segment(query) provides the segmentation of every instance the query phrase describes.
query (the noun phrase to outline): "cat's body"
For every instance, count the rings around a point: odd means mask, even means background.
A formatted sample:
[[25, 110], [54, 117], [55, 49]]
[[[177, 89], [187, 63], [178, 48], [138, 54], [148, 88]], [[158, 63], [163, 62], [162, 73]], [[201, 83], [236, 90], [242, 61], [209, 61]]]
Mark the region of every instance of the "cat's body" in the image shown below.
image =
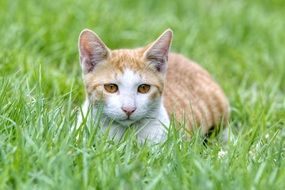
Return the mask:
[[92, 110], [91, 118], [95, 117], [98, 110], [99, 102], [103, 104], [102, 116], [100, 120], [102, 129], [107, 129], [110, 125], [110, 136], [117, 138], [122, 136], [127, 127], [132, 127], [136, 129], [138, 138], [141, 142], [147, 139], [157, 142], [162, 141], [166, 136], [166, 129], [170, 123], [169, 115], [174, 114], [178, 121], [184, 121], [191, 131], [194, 125], [201, 127], [203, 134], [207, 133], [210, 128], [226, 122], [228, 118], [229, 107], [228, 102], [221, 89], [211, 78], [207, 71], [179, 54], [169, 53], [169, 49], [172, 37], [172, 33], [169, 29], [164, 33], [153, 43], [145, 48], [131, 49], [109, 50], [96, 34], [89, 30], [85, 30], [80, 34], [79, 47], [84, 83], [86, 88], [87, 98], [83, 110], [85, 114], [90, 107]]
[[174, 114], [176, 119], [179, 121], [185, 120], [189, 130], [194, 127], [201, 127], [202, 131], [204, 134], [208, 132], [210, 128], [217, 126], [220, 124], [226, 124], [229, 116], [229, 106], [228, 101], [219, 85], [214, 81], [207, 71], [197, 64], [191, 61], [180, 54], [170, 53], [164, 91], [164, 104], [169, 114]]

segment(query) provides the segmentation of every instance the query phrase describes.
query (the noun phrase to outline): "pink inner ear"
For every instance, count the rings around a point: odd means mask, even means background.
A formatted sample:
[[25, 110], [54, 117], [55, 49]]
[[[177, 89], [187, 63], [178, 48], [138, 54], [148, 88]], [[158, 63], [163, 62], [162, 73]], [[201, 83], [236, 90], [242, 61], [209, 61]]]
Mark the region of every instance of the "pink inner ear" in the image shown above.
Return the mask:
[[169, 30], [168, 30], [162, 34], [152, 45], [145, 53], [146, 59], [150, 60], [157, 70], [157, 71], [161, 72], [165, 72], [166, 70], [166, 64], [168, 60], [168, 55], [171, 43], [172, 37], [172, 32]]
[[79, 43], [80, 59], [84, 73], [87, 73], [93, 70], [96, 65], [97, 64], [102, 61], [106, 59], [107, 59], [109, 52], [108, 48], [106, 46], [96, 34], [89, 30], [85, 30], [81, 33]]
[[172, 34], [165, 33], [165, 34], [160, 37], [154, 44], [153, 47], [155, 52], [156, 51], [159, 55], [160, 53], [163, 57], [164, 56], [168, 54], [171, 42]]

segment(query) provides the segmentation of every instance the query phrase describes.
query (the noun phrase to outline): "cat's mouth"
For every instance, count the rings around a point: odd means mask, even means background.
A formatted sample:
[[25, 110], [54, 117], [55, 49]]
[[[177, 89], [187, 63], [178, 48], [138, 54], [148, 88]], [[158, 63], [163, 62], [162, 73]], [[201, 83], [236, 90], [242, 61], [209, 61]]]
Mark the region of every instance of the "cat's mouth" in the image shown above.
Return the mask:
[[131, 116], [126, 116], [126, 117], [118, 119], [119, 120], [123, 122], [125, 121], [132, 122], [130, 121], [134, 122], [138, 120]]
[[134, 119], [132, 119], [128, 117], [128, 118], [118, 120], [121, 122], [129, 122], [132, 123], [137, 121]]
[[128, 116], [129, 117], [118, 119], [117, 118], [117, 122], [122, 123], [131, 123], [132, 124], [140, 121], [144, 119], [155, 119], [153, 117], [149, 117], [139, 118], [132, 118]]
[[124, 119], [120, 119], [118, 120], [123, 122], [124, 121], [135, 121], [135, 120], [128, 118]]
[[122, 125], [125, 126], [130, 126], [140, 121], [141, 121], [142, 118], [134, 117], [130, 116], [132, 117], [127, 116], [129, 117], [119, 118], [117, 118], [116, 121]]
[[129, 118], [124, 118], [126, 119], [121, 119], [117, 120], [117, 122], [124, 126], [130, 126], [136, 122], [136, 120]]

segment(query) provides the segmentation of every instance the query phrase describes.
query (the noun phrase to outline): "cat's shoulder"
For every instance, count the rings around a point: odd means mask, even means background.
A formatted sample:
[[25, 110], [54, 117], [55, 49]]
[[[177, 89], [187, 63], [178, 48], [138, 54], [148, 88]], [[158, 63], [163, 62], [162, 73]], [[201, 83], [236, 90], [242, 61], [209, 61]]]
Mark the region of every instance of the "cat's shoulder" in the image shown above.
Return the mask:
[[168, 71], [170, 72], [174, 72], [187, 73], [191, 74], [192, 73], [199, 73], [203, 75], [211, 77], [210, 76], [210, 75], [201, 65], [194, 61], [182, 54], [174, 52], [170, 52], [172, 53], [169, 53], [168, 66]]

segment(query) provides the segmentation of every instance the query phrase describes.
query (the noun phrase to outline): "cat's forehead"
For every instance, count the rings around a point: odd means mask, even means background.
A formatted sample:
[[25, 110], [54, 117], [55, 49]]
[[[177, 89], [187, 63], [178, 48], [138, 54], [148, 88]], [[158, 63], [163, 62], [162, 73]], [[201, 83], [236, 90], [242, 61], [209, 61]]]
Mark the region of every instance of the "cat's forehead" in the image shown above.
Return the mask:
[[137, 71], [142, 70], [146, 67], [144, 58], [143, 57], [143, 50], [141, 49], [121, 49], [119, 50], [113, 50], [109, 59], [108, 62], [113, 68], [122, 71], [129, 67], [130, 70]]
[[127, 68], [125, 69], [124, 69], [123, 73], [119, 75], [117, 75], [116, 80], [117, 80], [122, 84], [125, 86], [129, 86], [136, 85], [142, 81], [143, 79], [142, 75], [128, 68]]

